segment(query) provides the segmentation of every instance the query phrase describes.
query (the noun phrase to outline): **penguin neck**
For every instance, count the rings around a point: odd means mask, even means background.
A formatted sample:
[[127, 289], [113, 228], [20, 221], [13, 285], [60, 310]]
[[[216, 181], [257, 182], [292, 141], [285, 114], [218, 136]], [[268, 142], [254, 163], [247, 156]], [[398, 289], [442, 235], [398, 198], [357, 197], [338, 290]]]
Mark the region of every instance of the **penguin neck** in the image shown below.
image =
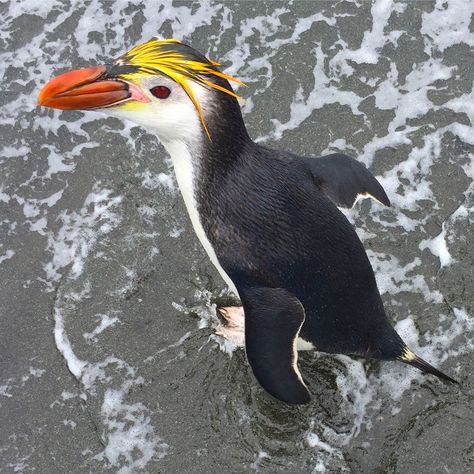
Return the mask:
[[[238, 295], [235, 286], [220, 264], [214, 250], [205, 231], [205, 218], [202, 214], [203, 208], [208, 206], [210, 201], [210, 193], [219, 188], [220, 181], [225, 177], [228, 171], [239, 158], [247, 147], [251, 147], [253, 143], [246, 130], [237, 101], [231, 97], [230, 103], [213, 108], [214, 112], [209, 113], [205, 116], [211, 139], [207, 135], [202, 127], [201, 133], [191, 133], [186, 137], [162, 142], [172, 159], [174, 167], [176, 178], [194, 230], [210, 259], [232, 291]], [[228, 100], [224, 97], [223, 102]]]
[[210, 136], [204, 135], [202, 142], [202, 149], [201, 156], [202, 168], [210, 172], [227, 166], [235, 162], [238, 157], [242, 154], [243, 150], [254, 144], [247, 132], [242, 116], [241, 110], [237, 100], [233, 97], [220, 93], [214, 94], [213, 107], [208, 108], [205, 114], [205, 118], [209, 131]]
[[181, 135], [175, 139], [161, 140], [164, 146], [172, 158], [179, 186], [183, 196], [192, 189], [194, 193], [198, 187], [215, 184], [238, 159], [246, 149], [255, 145], [249, 136], [244, 123], [238, 102], [235, 98], [221, 94], [216, 95], [213, 107], [204, 108], [205, 119], [209, 132], [209, 137], [201, 124], [186, 136]]

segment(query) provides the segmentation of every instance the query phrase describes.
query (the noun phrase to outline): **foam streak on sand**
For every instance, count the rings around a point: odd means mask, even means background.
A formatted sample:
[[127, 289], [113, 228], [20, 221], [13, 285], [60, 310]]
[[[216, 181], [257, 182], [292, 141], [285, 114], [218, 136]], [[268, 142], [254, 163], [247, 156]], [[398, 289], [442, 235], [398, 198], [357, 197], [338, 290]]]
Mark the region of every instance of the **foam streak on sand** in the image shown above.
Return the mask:
[[46, 264], [44, 268], [48, 281], [57, 281], [61, 276], [60, 270], [71, 265], [69, 278], [77, 278], [82, 273], [84, 262], [101, 235], [105, 235], [117, 225], [120, 218], [111, 210], [121, 202], [121, 196], [109, 197], [112, 191], [105, 189], [96, 189], [88, 195], [81, 210], [77, 212], [62, 212], [59, 217], [63, 225], [56, 234], [50, 234], [48, 241], [48, 248], [53, 254], [51, 261]]
[[[168, 447], [157, 434], [147, 413], [147, 407], [141, 403], [130, 403], [126, 400], [132, 387], [145, 383], [143, 378], [136, 375], [136, 370], [124, 361], [118, 358], [110, 356], [99, 362], [82, 361], [76, 354], [67, 333], [65, 316], [61, 307], [66, 302], [65, 313], [69, 313], [67, 301], [73, 301], [77, 304], [91, 293], [87, 281], [82, 296], [72, 292], [64, 291], [60, 286], [58, 292], [58, 302], [54, 312], [55, 327], [54, 334], [57, 347], [63, 356], [72, 374], [83, 386], [86, 393], [91, 397], [97, 397], [99, 385], [103, 384], [107, 387], [115, 377], [106, 373], [117, 371], [125, 375], [119, 382], [119, 388], [105, 388], [101, 411], [103, 427], [102, 437], [106, 449], [93, 458], [97, 461], [103, 461], [106, 465], [119, 468], [117, 472], [125, 473], [144, 468], [151, 459], [161, 457], [166, 454]], [[62, 278], [77, 280], [82, 274], [86, 262], [99, 239], [103, 238], [121, 222], [117, 210], [122, 198], [111, 196], [109, 191], [96, 188], [85, 200], [84, 205], [78, 213], [62, 215], [63, 226], [54, 234], [49, 236], [49, 248], [53, 253], [52, 266], [46, 266], [45, 271], [53, 281], [58, 281]], [[83, 334], [86, 340], [95, 343], [106, 328], [113, 327], [120, 319], [102, 313], [100, 324], [89, 333]]]
[[423, 240], [419, 246], [420, 250], [427, 248], [431, 251], [431, 253], [439, 258], [441, 267], [449, 265], [453, 262], [453, 260], [449, 252], [446, 241], [446, 232], [444, 223], [443, 222], [442, 229], [439, 235], [432, 239], [428, 240]]

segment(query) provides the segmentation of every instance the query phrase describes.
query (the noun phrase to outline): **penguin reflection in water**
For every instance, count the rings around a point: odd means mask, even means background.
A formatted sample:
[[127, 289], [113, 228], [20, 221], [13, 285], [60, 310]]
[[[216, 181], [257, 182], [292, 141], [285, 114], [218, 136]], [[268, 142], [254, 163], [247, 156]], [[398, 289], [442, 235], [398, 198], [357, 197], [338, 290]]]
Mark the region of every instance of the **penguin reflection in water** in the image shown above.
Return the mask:
[[[245, 317], [245, 345], [247, 357], [256, 378], [271, 395], [289, 404], [309, 403], [310, 395], [297, 366], [297, 350], [299, 346], [329, 353], [348, 354], [384, 360], [399, 360], [448, 381], [453, 380], [414, 354], [388, 322], [368, 257], [353, 227], [336, 206], [351, 208], [359, 197], [370, 197], [388, 206], [389, 201], [382, 187], [364, 165], [341, 153], [309, 159], [286, 152], [269, 149], [253, 142], [247, 133], [237, 98], [229, 82], [241, 84], [238, 80], [220, 71], [219, 65], [178, 40], [151, 40], [134, 48], [110, 65], [102, 65], [68, 72], [53, 79], [44, 86], [38, 98], [39, 105], [61, 109], [96, 110], [137, 123], [156, 133], [172, 158], [177, 180], [195, 231], [211, 260], [231, 289], [240, 297]], [[222, 309], [223, 315], [230, 315], [232, 310]]]

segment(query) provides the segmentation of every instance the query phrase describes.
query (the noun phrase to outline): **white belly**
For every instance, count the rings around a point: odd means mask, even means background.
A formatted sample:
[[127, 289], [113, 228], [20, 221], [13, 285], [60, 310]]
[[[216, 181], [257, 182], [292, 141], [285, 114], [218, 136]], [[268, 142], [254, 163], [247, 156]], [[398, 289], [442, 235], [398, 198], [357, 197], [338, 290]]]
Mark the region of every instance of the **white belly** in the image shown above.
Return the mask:
[[195, 179], [195, 172], [191, 155], [187, 145], [182, 142], [165, 143], [165, 145], [172, 158], [177, 181], [195, 232], [211, 261], [217, 269], [231, 291], [238, 295], [237, 289], [232, 281], [221, 266], [215, 253], [214, 249], [207, 236], [202, 225], [196, 204], [194, 187]]

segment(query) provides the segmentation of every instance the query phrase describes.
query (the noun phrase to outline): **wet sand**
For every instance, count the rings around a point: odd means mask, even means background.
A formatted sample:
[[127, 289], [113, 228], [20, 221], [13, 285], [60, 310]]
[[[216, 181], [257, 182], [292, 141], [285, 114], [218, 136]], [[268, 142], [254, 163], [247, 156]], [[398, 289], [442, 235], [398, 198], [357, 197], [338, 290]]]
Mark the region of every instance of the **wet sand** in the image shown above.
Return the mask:
[[[0, 44], [2, 88], [0, 126], [0, 472], [107, 472], [194, 473], [247, 472], [464, 473], [474, 469], [473, 319], [473, 199], [472, 67], [468, 57], [474, 40], [468, 29], [473, 2], [339, 2], [295, 1], [290, 7], [283, 2], [163, 3], [138, 6], [94, 0], [86, 5], [49, 1], [18, 4], [10, 1], [0, 5]], [[355, 225], [371, 259], [388, 314], [406, 341], [423, 357], [462, 382], [458, 388], [444, 384], [403, 365], [309, 353], [300, 354], [299, 365], [314, 397], [310, 405], [293, 409], [271, 398], [256, 384], [242, 349], [226, 352], [222, 340], [212, 334], [217, 324], [214, 304], [228, 293], [195, 237], [176, 184], [169, 158], [156, 137], [137, 127], [93, 113], [51, 111], [35, 106], [38, 89], [53, 75], [72, 68], [109, 61], [136, 44], [156, 35], [180, 38], [222, 63], [226, 71], [245, 81], [243, 114], [251, 136], [268, 146], [312, 157], [337, 150], [359, 158], [379, 177], [393, 203], [390, 209], [365, 199], [346, 215]]]

